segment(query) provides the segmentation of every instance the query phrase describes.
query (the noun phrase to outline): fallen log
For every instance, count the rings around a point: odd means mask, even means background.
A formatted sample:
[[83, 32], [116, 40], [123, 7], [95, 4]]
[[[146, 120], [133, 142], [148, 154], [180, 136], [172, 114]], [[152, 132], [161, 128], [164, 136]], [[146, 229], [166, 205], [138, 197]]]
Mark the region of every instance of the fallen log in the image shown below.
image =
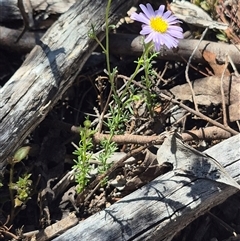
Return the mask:
[[[162, 50], [161, 54], [158, 55], [158, 58], [166, 60], [170, 60], [183, 61], [183, 60], [187, 61], [196, 47], [199, 46], [193, 57], [192, 62], [201, 63], [207, 63], [203, 57], [204, 52], [209, 52], [216, 56], [214, 60], [214, 58], [208, 61], [209, 64], [214, 63], [224, 64], [226, 59], [226, 55], [229, 55], [233, 62], [237, 67], [240, 67], [239, 49], [240, 48], [232, 44], [221, 43], [221, 42], [201, 41], [200, 45], [198, 46], [200, 40], [190, 39], [182, 39], [184, 40], [179, 40], [179, 44], [177, 49], [173, 50], [174, 49], [166, 49], [168, 48]], [[110, 47], [113, 54], [124, 55], [134, 55], [139, 56], [143, 51], [143, 41], [142, 36], [131, 34], [117, 34], [115, 35], [111, 35]]]
[[[109, 241], [112, 240], [118, 241], [123, 240], [149, 240], [153, 241], [170, 240], [181, 230], [195, 219], [209, 210], [213, 207], [221, 203], [240, 189], [205, 178], [192, 178], [187, 175], [176, 175], [176, 169], [157, 178], [140, 189], [125, 197], [108, 208], [88, 218], [58, 237], [53, 241], [88, 240], [98, 241], [103, 240]], [[235, 181], [240, 182], [240, 134], [223, 141], [204, 152], [216, 159], [225, 169]], [[173, 147], [169, 146], [170, 150]]]
[[[48, 15], [53, 14], [61, 14], [67, 11], [76, 1], [77, 0], [64, 0], [60, 1], [56, 0], [41, 0], [43, 1], [35, 0], [27, 0], [31, 6], [34, 11], [37, 12], [43, 11], [47, 13]], [[22, 18], [21, 14], [17, 6], [17, 1], [19, 0], [0, 0], [1, 12], [0, 18], [0, 22], [7, 22], [15, 20], [21, 20]], [[24, 5], [26, 5], [26, 3], [24, 0]]]
[[[101, 41], [104, 37], [105, 11], [106, 11], [107, 1], [103, 0], [96, 1], [85, 0], [78, 1], [65, 13], [58, 19], [37, 44], [26, 59], [22, 65], [11, 78], [0, 90], [0, 173], [3, 175], [7, 160], [19, 146], [22, 142], [43, 119], [61, 97], [64, 92], [69, 88], [80, 71], [88, 58], [97, 45], [96, 41], [89, 38], [88, 35], [92, 25]], [[118, 1], [113, 1], [110, 10], [109, 20], [110, 24], [116, 23], [119, 19], [136, 1], [128, 1], [120, 0]]]
[[[208, 61], [208, 65], [213, 63], [214, 64], [216, 60], [220, 65], [225, 63], [226, 55], [228, 54], [232, 60], [236, 67], [240, 67], [240, 62], [239, 53], [236, 47], [232, 44], [221, 43], [208, 41], [202, 41], [199, 47], [192, 60], [193, 63], [207, 63], [207, 61], [203, 57], [204, 50], [205, 51], [212, 53], [216, 56], [216, 58]], [[36, 32], [26, 32], [18, 44], [14, 42], [19, 35], [21, 31], [7, 28], [0, 26], [0, 32], [2, 33], [0, 37], [0, 48], [11, 50], [18, 52], [23, 53], [29, 52], [36, 45], [36, 40], [40, 38], [44, 34], [40, 31]], [[110, 35], [110, 49], [112, 54], [123, 56], [141, 56], [143, 49], [142, 40], [142, 36], [135, 35], [131, 34], [125, 34], [117, 33]], [[164, 60], [173, 60], [183, 62], [188, 60], [196, 46], [199, 44], [199, 40], [189, 39], [183, 39], [179, 41], [179, 45], [176, 51], [165, 49], [162, 54], [158, 55], [158, 58]]]

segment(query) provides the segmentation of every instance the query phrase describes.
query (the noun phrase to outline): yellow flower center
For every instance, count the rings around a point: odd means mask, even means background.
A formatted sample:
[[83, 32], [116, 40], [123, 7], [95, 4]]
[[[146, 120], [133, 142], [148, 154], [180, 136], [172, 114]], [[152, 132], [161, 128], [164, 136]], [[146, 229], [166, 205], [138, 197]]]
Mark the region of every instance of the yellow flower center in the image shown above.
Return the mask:
[[166, 21], [159, 17], [154, 17], [150, 19], [150, 26], [153, 30], [157, 32], [164, 33], [167, 31], [168, 27], [168, 23]]

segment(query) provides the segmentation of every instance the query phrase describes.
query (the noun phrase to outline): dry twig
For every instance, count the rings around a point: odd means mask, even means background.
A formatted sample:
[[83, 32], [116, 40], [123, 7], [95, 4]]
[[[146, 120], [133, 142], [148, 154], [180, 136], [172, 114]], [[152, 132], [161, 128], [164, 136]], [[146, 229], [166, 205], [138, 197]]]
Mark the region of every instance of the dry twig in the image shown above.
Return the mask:
[[195, 108], [195, 110], [199, 112], [198, 106], [196, 100], [195, 95], [192, 84], [189, 78], [188, 73], [190, 64], [193, 57], [195, 53], [199, 47], [200, 44], [206, 34], [208, 30], [208, 28], [206, 28], [202, 34], [201, 38], [200, 39], [198, 44], [197, 44], [189, 58], [185, 71], [185, 76], [186, 80], [188, 83], [190, 87], [192, 95], [193, 101]]
[[170, 101], [175, 104], [176, 104], [181, 107], [193, 114], [214, 125], [225, 130], [234, 135], [238, 134], [240, 133], [236, 131], [228, 126], [227, 127], [220, 123], [199, 112], [199, 111], [194, 110], [191, 108], [168, 96], [162, 93], [158, 94], [163, 98]]
[[228, 61], [226, 57], [226, 63], [225, 63], [221, 78], [221, 84], [220, 86], [222, 99], [222, 103], [223, 117], [223, 122], [224, 126], [228, 126], [227, 119], [227, 115], [226, 104], [224, 90], [223, 83], [223, 79], [228, 65]]

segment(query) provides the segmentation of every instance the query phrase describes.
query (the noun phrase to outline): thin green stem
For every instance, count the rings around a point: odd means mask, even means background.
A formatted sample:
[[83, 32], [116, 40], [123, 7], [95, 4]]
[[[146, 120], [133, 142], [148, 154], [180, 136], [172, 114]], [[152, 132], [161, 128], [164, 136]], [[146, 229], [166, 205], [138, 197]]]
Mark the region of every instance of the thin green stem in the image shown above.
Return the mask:
[[152, 97], [150, 91], [152, 84], [150, 79], [149, 78], [150, 70], [151, 66], [151, 62], [152, 56], [149, 56], [151, 44], [147, 44], [145, 49], [146, 49], [143, 54], [144, 56], [144, 66], [145, 80], [144, 78], [145, 85], [147, 89], [145, 92], [145, 93], [147, 100], [147, 104], [151, 117], [152, 115]]
[[102, 49], [105, 55], [106, 55], [107, 51], [103, 44], [102, 44], [100, 40], [99, 42], [99, 39], [95, 36], [94, 38], [95, 40], [99, 45]]
[[118, 96], [117, 91], [115, 87], [115, 80], [116, 72], [115, 68], [112, 72], [111, 68], [110, 63], [110, 57], [109, 40], [109, 17], [111, 2], [113, 1], [109, 0], [108, 0], [105, 17], [106, 41], [105, 43], [106, 47], [105, 46], [106, 51], [105, 53], [106, 57], [106, 61], [107, 69], [109, 77], [110, 85], [111, 83], [111, 88], [113, 92], [117, 102], [118, 108], [118, 112], [120, 111], [121, 105], [121, 100]]
[[111, 83], [112, 85], [113, 83], [113, 77], [111, 71], [110, 64], [109, 47], [109, 15], [111, 3], [111, 0], [108, 0], [107, 9], [106, 7], [105, 21], [106, 31], [105, 29], [106, 33], [106, 48], [105, 46], [106, 51], [105, 56], [106, 54], [106, 59], [107, 69]]
[[143, 57], [141, 56], [140, 60], [138, 61], [137, 66], [135, 69], [134, 73], [130, 76], [130, 78], [127, 83], [126, 86], [127, 87], [123, 90], [122, 95], [123, 98], [126, 94], [128, 90], [129, 92], [129, 88], [132, 82], [132, 80], [134, 80], [136, 76], [139, 72], [140, 68], [142, 64], [141, 65], [141, 61], [143, 61]]
[[130, 78], [127, 83], [126, 86], [127, 87], [123, 90], [122, 94], [123, 98], [125, 96], [127, 91], [128, 91], [130, 86], [132, 82], [140, 71], [141, 70], [141, 66], [143, 66], [143, 69], [146, 70], [145, 65], [144, 67], [145, 60], [145, 56], [148, 56], [148, 54], [150, 51], [152, 47], [152, 44], [147, 44], [144, 49], [144, 51], [142, 55], [138, 61], [137, 60], [137, 65], [134, 72], [130, 77]]

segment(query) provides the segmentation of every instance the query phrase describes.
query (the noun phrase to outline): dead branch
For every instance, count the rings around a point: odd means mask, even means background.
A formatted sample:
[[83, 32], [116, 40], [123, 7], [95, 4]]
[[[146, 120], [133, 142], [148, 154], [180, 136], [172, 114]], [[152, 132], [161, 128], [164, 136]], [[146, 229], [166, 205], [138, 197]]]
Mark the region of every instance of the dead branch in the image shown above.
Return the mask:
[[[219, 140], [226, 139], [232, 136], [231, 135], [231, 134], [227, 131], [215, 126], [211, 126], [211, 127], [202, 128], [198, 130], [194, 130], [184, 131], [181, 135], [183, 141], [202, 140], [207, 140], [205, 141], [214, 140]], [[125, 134], [123, 135], [116, 135], [112, 137], [112, 141], [116, 142], [118, 144], [137, 144], [142, 145], [146, 144], [153, 143], [157, 145], [162, 144], [163, 140], [158, 138], [160, 137], [156, 136], [132, 135], [133, 134]], [[100, 134], [98, 133], [93, 136], [94, 143], [100, 143], [102, 140], [110, 138], [110, 135], [106, 134]]]
[[3, 49], [17, 53], [24, 53], [22, 54], [28, 53], [35, 47], [37, 43], [43, 35], [45, 33], [41, 31], [35, 32], [26, 32], [22, 37], [19, 42], [15, 43], [19, 35], [20, 37], [21, 31], [19, 30], [15, 30], [1, 26], [0, 27], [0, 48]]
[[[214, 140], [222, 140], [227, 139], [231, 137], [231, 133], [216, 126], [211, 126], [203, 128], [196, 130], [186, 130], [182, 133], [181, 134], [183, 141], [202, 140], [207, 140], [205, 141]], [[162, 139], [159, 139], [159, 136], [147, 136], [141, 135], [126, 134], [122, 135], [114, 135], [111, 140], [118, 144], [132, 144], [143, 145], [151, 143], [158, 144], [162, 144]], [[54, 124], [50, 122], [45, 120], [45, 124], [49, 126], [47, 127], [53, 128], [57, 128], [65, 131], [74, 133], [79, 134], [79, 126], [75, 126], [70, 124], [59, 121], [54, 121]], [[102, 140], [111, 138], [109, 134], [107, 134], [97, 133], [93, 135], [93, 141], [97, 144], [101, 142]]]
[[[237, 48], [232, 44], [219, 43], [215, 42], [207, 41], [202, 41], [199, 46], [198, 50], [193, 57], [192, 62], [199, 63], [206, 63], [202, 56], [204, 51], [208, 51], [216, 54], [216, 62], [223, 64], [225, 63], [225, 57], [228, 53], [232, 60], [237, 67], [240, 67], [240, 63], [239, 52]], [[142, 36], [133, 35], [127, 34], [112, 34], [110, 41], [111, 52], [115, 54], [122, 55], [134, 55], [138, 56], [142, 54], [143, 48], [143, 40]], [[168, 60], [183, 61], [183, 59], [188, 60], [196, 46], [197, 46], [200, 40], [184, 39], [179, 41], [179, 45], [177, 49], [171, 50], [165, 49], [162, 54], [159, 55], [158, 58]]]
[[[193, 56], [192, 62], [197, 63], [206, 63], [203, 57], [203, 52], [208, 51], [213, 53], [216, 55], [216, 59], [213, 63], [214, 65], [215, 61], [221, 64], [225, 64], [225, 57], [227, 53], [228, 53], [236, 67], [240, 68], [240, 63], [239, 52], [237, 48], [232, 44], [219, 43], [215, 42], [207, 41], [202, 41], [199, 47], [197, 52]], [[14, 42], [21, 32], [19, 30], [15, 30], [0, 26], [0, 48], [11, 49], [18, 52], [29, 52], [36, 44], [36, 40], [42, 36], [42, 32], [26, 32], [19, 43], [15, 44]], [[142, 53], [142, 42], [143, 40], [141, 36], [129, 34], [111, 34], [110, 39], [110, 47], [111, 53], [119, 55], [131, 55], [140, 56]], [[159, 59], [168, 60], [183, 61], [187, 62], [192, 53], [192, 52], [199, 42], [198, 40], [184, 39], [185, 40], [180, 40], [179, 45], [177, 50], [171, 50], [165, 49], [163, 54], [158, 56]]]

